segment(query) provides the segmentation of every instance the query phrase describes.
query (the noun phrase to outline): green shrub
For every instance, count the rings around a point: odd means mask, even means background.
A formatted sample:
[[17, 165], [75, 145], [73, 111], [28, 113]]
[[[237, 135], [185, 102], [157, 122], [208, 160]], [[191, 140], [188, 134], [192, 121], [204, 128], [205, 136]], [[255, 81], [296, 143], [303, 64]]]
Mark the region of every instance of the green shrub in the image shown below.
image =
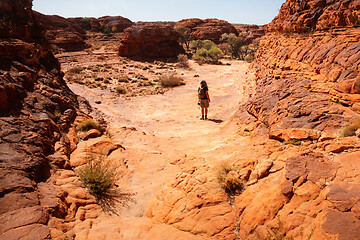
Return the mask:
[[122, 86], [117, 86], [113, 89], [117, 92], [115, 93], [122, 94], [126, 94], [127, 92], [126, 88]]
[[230, 196], [234, 195], [239, 194], [245, 189], [245, 183], [242, 181], [237, 173], [235, 168], [231, 165], [226, 163], [222, 163], [216, 170], [216, 176], [220, 187]]
[[99, 124], [96, 120], [90, 118], [88, 119], [87, 119], [81, 122], [79, 122], [76, 128], [79, 131], [85, 132], [91, 129], [98, 129], [98, 130], [100, 129], [100, 125]]
[[209, 50], [213, 47], [216, 46], [215, 43], [210, 40], [195, 40], [191, 42], [190, 47], [192, 50], [197, 51], [199, 49], [203, 48], [207, 50]]
[[224, 42], [227, 46], [226, 49], [228, 54], [230, 54], [232, 58], [239, 59], [241, 59], [241, 48], [244, 44], [244, 42], [242, 38], [241, 37], [237, 37], [234, 33], [227, 34], [229, 33], [226, 33], [222, 34], [220, 41]]
[[354, 136], [357, 129], [358, 130], [360, 127], [360, 118], [358, 118], [352, 121], [346, 126], [344, 127], [342, 131], [341, 136], [342, 137]]
[[217, 63], [218, 61], [223, 55], [222, 51], [217, 47], [216, 46], [212, 46], [210, 49], [202, 48], [198, 49], [194, 55], [193, 54], [193, 59], [196, 61], [200, 62], [213, 63]]
[[116, 181], [119, 175], [116, 167], [111, 165], [105, 156], [89, 152], [86, 157], [87, 162], [85, 166], [79, 171], [78, 175], [83, 184], [98, 201], [106, 197], [115, 186]]
[[175, 87], [181, 85], [185, 85], [184, 79], [175, 75], [167, 75], [159, 77], [158, 81], [159, 81], [162, 87]]
[[101, 32], [106, 35], [108, 35], [112, 33], [113, 31], [112, 32], [112, 28], [109, 24], [107, 27], [104, 23], [103, 25], [100, 25], [99, 30]]

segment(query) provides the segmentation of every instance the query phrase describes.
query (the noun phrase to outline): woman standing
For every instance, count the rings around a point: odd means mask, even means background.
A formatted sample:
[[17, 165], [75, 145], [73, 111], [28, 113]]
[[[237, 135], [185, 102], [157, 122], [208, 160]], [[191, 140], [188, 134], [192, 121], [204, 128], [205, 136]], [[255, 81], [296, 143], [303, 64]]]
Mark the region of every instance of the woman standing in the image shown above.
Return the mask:
[[210, 99], [208, 91], [208, 87], [206, 82], [207, 81], [203, 80], [200, 82], [200, 86], [198, 89], [198, 93], [199, 105], [200, 103], [202, 118], [201, 116], [200, 120], [204, 120], [207, 119], [208, 107], [209, 107]]

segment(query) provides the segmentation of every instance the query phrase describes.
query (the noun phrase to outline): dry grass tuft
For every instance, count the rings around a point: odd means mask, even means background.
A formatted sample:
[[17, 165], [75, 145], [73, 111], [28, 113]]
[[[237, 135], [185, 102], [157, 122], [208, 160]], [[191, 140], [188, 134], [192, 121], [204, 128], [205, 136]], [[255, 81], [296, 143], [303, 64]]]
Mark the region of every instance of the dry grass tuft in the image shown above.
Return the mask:
[[79, 175], [80, 179], [85, 187], [89, 189], [90, 193], [95, 196], [98, 201], [105, 197], [115, 186], [116, 182], [119, 178], [119, 174], [118, 167], [112, 165], [108, 159], [103, 155], [96, 154], [92, 152], [88, 152], [86, 159], [88, 163], [79, 171]]
[[360, 128], [360, 118], [358, 118], [352, 121], [346, 126], [342, 129], [341, 137], [343, 137], [354, 136], [356, 131]]
[[96, 120], [90, 118], [88, 119], [87, 119], [81, 122], [79, 122], [76, 128], [79, 131], [85, 132], [91, 129], [98, 129], [98, 130], [100, 129], [100, 125], [99, 124]]
[[174, 75], [168, 75], [159, 77], [159, 81], [162, 87], [174, 87], [182, 85], [185, 85], [183, 78], [177, 76], [173, 74]]
[[230, 196], [237, 195], [235, 194], [240, 194], [245, 188], [245, 183], [241, 180], [239, 175], [236, 170], [233, 166], [227, 163], [223, 163], [217, 167], [216, 172], [217, 179], [220, 187]]
[[126, 94], [127, 92], [126, 88], [122, 86], [117, 86], [113, 89], [117, 92], [115, 93], [122, 94]]

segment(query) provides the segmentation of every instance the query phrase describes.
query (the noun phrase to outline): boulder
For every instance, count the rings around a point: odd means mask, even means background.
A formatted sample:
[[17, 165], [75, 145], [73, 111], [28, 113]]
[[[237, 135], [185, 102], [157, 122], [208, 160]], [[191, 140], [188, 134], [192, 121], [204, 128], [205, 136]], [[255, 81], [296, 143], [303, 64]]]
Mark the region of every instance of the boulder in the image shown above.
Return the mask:
[[120, 56], [131, 57], [143, 57], [147, 58], [170, 57], [175, 57], [180, 54], [184, 53], [184, 49], [179, 45], [178, 40], [179, 36], [177, 32], [173, 29], [173, 24], [165, 23], [161, 22], [149, 23], [139, 22], [129, 28], [125, 29], [124, 34], [120, 42], [118, 50]]
[[231, 33], [238, 34], [234, 26], [224, 20], [214, 19], [215, 18], [209, 19], [204, 19], [204, 20], [196, 18], [189, 19], [185, 19], [180, 21], [175, 24], [175, 29], [179, 27], [187, 27], [190, 31], [190, 36], [191, 40], [210, 40], [218, 44], [222, 34], [226, 33], [230, 34]]
[[134, 23], [130, 20], [126, 18], [119, 16], [103, 16], [105, 17], [95, 18], [68, 18], [67, 20], [71, 22], [74, 25], [83, 29], [84, 30], [94, 32], [100, 32], [105, 30], [109, 31], [110, 30], [115, 33], [120, 32], [122, 32], [127, 28], [133, 25]]

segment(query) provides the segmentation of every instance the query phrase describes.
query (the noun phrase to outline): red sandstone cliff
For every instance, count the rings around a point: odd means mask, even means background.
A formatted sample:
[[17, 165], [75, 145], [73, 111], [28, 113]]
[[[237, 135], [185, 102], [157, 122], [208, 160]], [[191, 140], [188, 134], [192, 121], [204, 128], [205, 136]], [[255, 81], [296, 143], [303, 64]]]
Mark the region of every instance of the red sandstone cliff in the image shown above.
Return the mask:
[[[32, 0], [0, 0], [0, 14], [4, 20], [0, 25], [0, 151], [0, 239], [50, 239], [50, 228], [47, 226], [51, 213], [63, 218], [67, 207], [61, 200], [64, 196], [49, 180], [52, 169], [66, 167], [68, 159], [70, 142], [65, 133], [76, 116], [78, 104], [77, 97], [68, 89], [61, 75], [59, 63], [49, 50], [49, 45], [44, 38], [43, 33], [35, 19], [32, 10]], [[61, 118], [54, 117], [55, 110], [61, 112]], [[60, 151], [55, 154], [55, 144]]]
[[[240, 122], [244, 134], [250, 134], [255, 138], [260, 136], [269, 137], [264, 146], [271, 146], [269, 160], [281, 168], [250, 187], [239, 197], [234, 200], [240, 215], [240, 236], [244, 239], [253, 239], [256, 235], [276, 226], [276, 217], [283, 221], [282, 232], [288, 237], [300, 238], [303, 231], [305, 237], [312, 235], [312, 239], [359, 239], [360, 233], [359, 201], [360, 197], [360, 175], [356, 173], [359, 166], [360, 142], [358, 137], [340, 137], [340, 132], [351, 121], [359, 117], [360, 111], [359, 67], [360, 63], [360, 30], [358, 26], [360, 0], [327, 1], [319, 0], [308, 0], [304, 1], [288, 0], [282, 6], [279, 14], [269, 25], [267, 34], [260, 40], [260, 47], [252, 66], [255, 77], [249, 101], [239, 112]], [[275, 149], [282, 149], [283, 155], [274, 153]]]
[[218, 44], [222, 34], [227, 33], [233, 33], [237, 34], [237, 31], [233, 25], [224, 20], [212, 19], [207, 19], [203, 20], [201, 19], [194, 18], [190, 19], [185, 19], [180, 21], [176, 23], [175, 28], [182, 26], [187, 28], [190, 30], [190, 34], [191, 40], [211, 40]]
[[86, 36], [86, 31], [80, 27], [73, 24], [65, 18], [55, 15], [51, 16], [42, 14], [35, 11], [34, 14], [36, 21], [40, 23], [41, 27], [47, 32], [45, 34], [48, 41], [52, 44], [54, 48], [59, 48], [60, 50], [71, 51], [79, 51], [89, 47], [85, 42]]
[[102, 29], [107, 29], [112, 31], [113, 32], [122, 32], [127, 28], [133, 25], [134, 23], [128, 19], [120, 16], [103, 16], [105, 17], [95, 18], [68, 18], [67, 20], [79, 27], [80, 27], [85, 30], [94, 32], [98, 32]]
[[120, 42], [119, 51], [119, 56], [134, 57], [148, 57], [152, 58], [163, 57], [175, 57], [180, 54], [184, 52], [183, 48], [179, 45], [178, 40], [179, 36], [177, 32], [173, 29], [173, 24], [169, 23], [164, 23], [160, 22], [150, 23], [139, 22], [129, 28], [125, 29], [124, 34]]

